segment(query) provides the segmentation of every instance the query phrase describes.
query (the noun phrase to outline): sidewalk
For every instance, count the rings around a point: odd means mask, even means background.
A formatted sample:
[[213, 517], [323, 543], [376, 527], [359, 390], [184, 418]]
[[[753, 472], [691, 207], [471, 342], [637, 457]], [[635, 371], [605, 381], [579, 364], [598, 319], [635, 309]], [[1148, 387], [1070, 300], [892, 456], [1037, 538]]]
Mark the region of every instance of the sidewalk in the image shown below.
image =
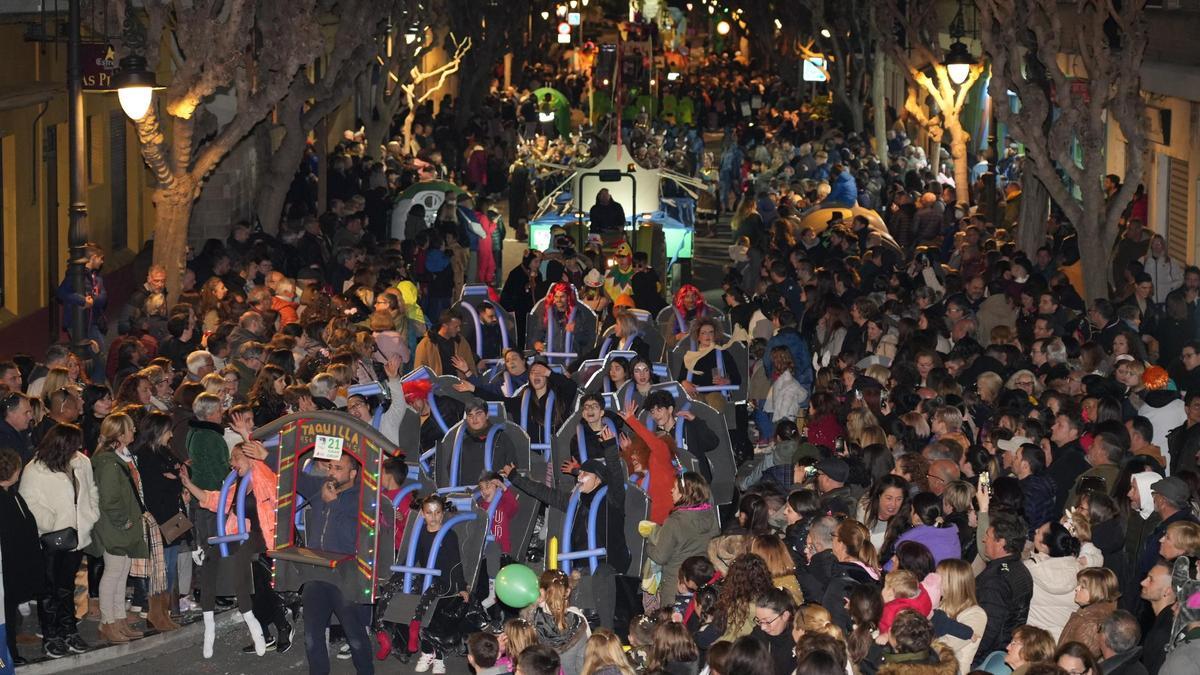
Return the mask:
[[[89, 643], [97, 646], [85, 653], [57, 659], [44, 659], [16, 669], [17, 675], [38, 675], [99, 669], [106, 670], [134, 664], [163, 652], [177, 650], [190, 645], [196, 645], [198, 655], [203, 633], [203, 620], [195, 620], [175, 631], [153, 634], [124, 644], [110, 645], [98, 640]], [[240, 617], [233, 611], [226, 611], [216, 615], [216, 626], [218, 636], [241, 623]], [[25, 647], [22, 654], [28, 657], [34, 655], [34, 647]]]

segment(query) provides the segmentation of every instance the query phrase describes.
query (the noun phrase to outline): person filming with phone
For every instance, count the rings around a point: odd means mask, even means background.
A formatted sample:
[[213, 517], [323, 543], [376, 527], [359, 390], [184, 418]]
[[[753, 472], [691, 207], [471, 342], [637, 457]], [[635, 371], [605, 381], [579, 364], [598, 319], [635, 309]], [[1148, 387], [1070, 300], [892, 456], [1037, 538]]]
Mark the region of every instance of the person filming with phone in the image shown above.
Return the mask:
[[[297, 490], [309, 504], [305, 530], [307, 548], [330, 554], [354, 555], [357, 547], [360, 496], [359, 465], [352, 456], [344, 453], [334, 460], [313, 460], [307, 470], [298, 476]], [[358, 604], [344, 595], [338, 586], [324, 581], [309, 581], [301, 588], [305, 617], [305, 646], [311, 672], [329, 672], [329, 660], [324, 633], [335, 613], [344, 629], [356, 671], [361, 675], [374, 672], [373, 656], [367, 630], [371, 615], [370, 606]]]

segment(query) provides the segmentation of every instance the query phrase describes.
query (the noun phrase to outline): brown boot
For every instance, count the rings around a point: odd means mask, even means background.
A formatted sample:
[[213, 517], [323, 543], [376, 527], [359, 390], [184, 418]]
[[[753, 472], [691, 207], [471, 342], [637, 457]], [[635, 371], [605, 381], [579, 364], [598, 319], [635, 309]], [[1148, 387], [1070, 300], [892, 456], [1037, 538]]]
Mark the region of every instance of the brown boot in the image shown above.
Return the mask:
[[148, 617], [149, 624], [155, 629], [161, 632], [166, 632], [178, 629], [180, 626], [172, 620], [167, 610], [168, 596], [165, 594], [156, 594], [150, 597], [150, 601]]
[[118, 623], [101, 623], [99, 627], [99, 635], [101, 639], [113, 644], [119, 644], [128, 643], [130, 639], [120, 628]]
[[129, 620], [118, 620], [115, 624], [122, 634], [131, 639], [138, 639], [144, 637], [144, 632], [136, 629], [131, 626]]

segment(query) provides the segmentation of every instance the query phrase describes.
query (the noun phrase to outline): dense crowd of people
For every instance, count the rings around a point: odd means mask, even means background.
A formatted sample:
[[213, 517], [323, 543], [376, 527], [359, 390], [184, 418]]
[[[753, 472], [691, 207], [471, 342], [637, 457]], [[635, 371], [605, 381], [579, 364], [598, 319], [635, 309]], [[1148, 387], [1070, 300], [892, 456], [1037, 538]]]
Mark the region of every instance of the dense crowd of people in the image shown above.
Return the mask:
[[[1162, 237], [1144, 231], [1145, 196], [1130, 204], [1114, 253], [1109, 297], [1083, 301], [1073, 228], [1052, 214], [1043, 246], [1027, 253], [1012, 243], [1017, 221], [1019, 189], [1004, 187], [1008, 207], [985, 214], [930, 165], [896, 120], [881, 164], [865, 138], [812, 123], [784, 84], [716, 61], [680, 91], [692, 96], [688, 117], [670, 123], [726, 130], [720, 153], [693, 163], [733, 218], [729, 265], [720, 289], [662, 291], [662, 280], [631, 247], [556, 231], [549, 252], [528, 251], [511, 271], [502, 263], [506, 218], [521, 235], [537, 194], [532, 177], [513, 170], [524, 97], [497, 92], [460, 146], [442, 115], [418, 114], [409, 148], [397, 139], [375, 154], [353, 133], [327, 158], [310, 157], [297, 177], [278, 236], [240, 222], [190, 255], [182, 289], [166, 289], [166, 270], [151, 266], [143, 285], [109, 312], [101, 248], [88, 248], [85, 289], [59, 288], [65, 306], [84, 305], [97, 355], [88, 360], [62, 345], [0, 363], [0, 542], [9, 652], [16, 663], [36, 639], [18, 626], [35, 604], [41, 649], [51, 659], [89, 650], [78, 621], [97, 620], [101, 641], [122, 644], [196, 616], [204, 623], [203, 657], [213, 657], [217, 610], [238, 611], [256, 655], [290, 649], [300, 611], [310, 671], [330, 671], [326, 629], [359, 673], [373, 673], [375, 659], [414, 658], [417, 672], [446, 672], [446, 658], [464, 651], [475, 673], [815, 675], [921, 673], [1121, 675], [1194, 672], [1200, 651], [1200, 466], [1200, 269], [1171, 259]], [[436, 480], [467, 488], [484, 511], [499, 499], [478, 575], [469, 577], [457, 531], [440, 532], [456, 504], [438, 493], [410, 494], [397, 506], [397, 537], [415, 526], [415, 551], [440, 572], [402, 623], [385, 612], [401, 585], [388, 581], [377, 607], [360, 604], [332, 583], [309, 581], [297, 596], [271, 587], [280, 465], [254, 431], [287, 414], [331, 410], [375, 426], [391, 443], [377, 491], [396, 498], [428, 452], [444, 452], [442, 420], [465, 423], [456, 475]], [[306, 546], [333, 555], [355, 553], [363, 468], [346, 455], [308, 462], [296, 486], [307, 502]], [[573, 514], [572, 548], [604, 551], [583, 573], [546, 566], [528, 607], [505, 607], [491, 580], [508, 563], [544, 566], [549, 511]], [[531, 446], [552, 446], [575, 411], [582, 415], [566, 461], [539, 475], [504, 434], [492, 444], [491, 425], [520, 419]], [[431, 177], [460, 183], [434, 215], [410, 211], [403, 238], [393, 237], [391, 207], [400, 191]], [[222, 486], [231, 472], [250, 480], [245, 523], [220, 523]], [[803, 227], [810, 209], [832, 205], [876, 210], [886, 229], [859, 215]], [[518, 500], [535, 500], [543, 521], [527, 548], [512, 530]], [[479, 332], [465, 329], [461, 291], [471, 283], [494, 287], [477, 306]], [[728, 500], [714, 497], [722, 451], [734, 457], [736, 491]], [[626, 491], [648, 497], [637, 540], [628, 536]], [[316, 161], [329, 161], [328, 205], [316, 204]], [[406, 375], [423, 369], [455, 380], [452, 392]], [[583, 367], [603, 358], [600, 391]], [[212, 543], [231, 528], [249, 534], [243, 542]], [[1016, 178], [1019, 161], [997, 167], [1004, 181]], [[76, 597], [76, 578], [86, 576], [87, 597]]]

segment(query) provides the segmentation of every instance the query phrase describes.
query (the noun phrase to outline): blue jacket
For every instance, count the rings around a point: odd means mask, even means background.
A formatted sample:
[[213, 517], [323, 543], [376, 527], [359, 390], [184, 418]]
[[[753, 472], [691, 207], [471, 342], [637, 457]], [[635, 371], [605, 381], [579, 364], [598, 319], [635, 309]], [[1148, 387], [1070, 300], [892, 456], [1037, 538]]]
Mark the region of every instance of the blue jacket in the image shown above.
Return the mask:
[[360, 488], [356, 486], [339, 494], [335, 500], [327, 503], [320, 497], [324, 478], [302, 472], [298, 479], [298, 490], [305, 498], [310, 506], [305, 531], [307, 548], [330, 552], [353, 554], [357, 549], [357, 540], [360, 494]]
[[849, 207], [857, 204], [858, 192], [856, 181], [854, 177], [849, 170], [843, 170], [837, 177], [833, 179], [831, 186], [831, 192], [822, 203], [824, 205], [843, 204]]
[[106, 327], [105, 313], [108, 298], [106, 289], [103, 279], [98, 272], [88, 269], [84, 269], [84, 292], [79, 292], [72, 287], [70, 273], [68, 273], [58, 288], [56, 294], [58, 299], [63, 305], [63, 326], [70, 326], [70, 314], [73, 305], [81, 305], [85, 304], [87, 296], [92, 296], [94, 305], [88, 310], [88, 325], [98, 327], [103, 331]]
[[[795, 364], [794, 377], [801, 386], [812, 392], [814, 377], [811, 354], [806, 341], [795, 328], [785, 327], [768, 341], [766, 352], [767, 356], [775, 346], [786, 346], [791, 353]], [[768, 377], [773, 377], [773, 367], [770, 358], [763, 359]]]

